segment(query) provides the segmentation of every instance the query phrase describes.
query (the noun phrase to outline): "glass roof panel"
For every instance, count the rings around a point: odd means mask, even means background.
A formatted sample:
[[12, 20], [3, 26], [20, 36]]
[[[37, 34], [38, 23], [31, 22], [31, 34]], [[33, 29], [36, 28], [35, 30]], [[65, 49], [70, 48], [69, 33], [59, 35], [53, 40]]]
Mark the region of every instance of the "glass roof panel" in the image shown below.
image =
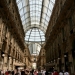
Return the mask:
[[20, 19], [23, 20], [24, 20], [24, 16]]
[[21, 2], [19, 3], [18, 4], [19, 11], [22, 7], [22, 2]]
[[23, 14], [23, 8], [20, 12], [21, 17]]
[[[43, 30], [44, 34], [45, 33], [50, 19], [50, 17], [52, 13], [53, 8], [55, 3], [55, 0], [16, 0], [16, 1], [18, 8], [18, 9], [21, 19], [24, 29], [25, 33], [27, 32], [27, 34], [28, 34], [27, 30], [33, 27], [34, 28], [28, 31], [30, 32], [36, 27], [37, 27]], [[37, 30], [38, 30], [39, 33], [41, 31], [38, 29], [34, 29]], [[29, 37], [30, 39], [30, 34], [33, 35], [33, 34], [29, 33]], [[38, 40], [36, 38], [33, 39]], [[35, 31], [36, 33], [38, 32], [36, 31]], [[42, 40], [43, 39], [39, 40], [42, 41]], [[37, 35], [39, 35], [38, 33]]]
[[19, 0], [16, 0], [17, 3]]
[[25, 39], [25, 40], [29, 42], [30, 41], [36, 41], [34, 42], [38, 41], [42, 42], [42, 38], [44, 42], [45, 40], [45, 35], [40, 29], [36, 28], [33, 28], [28, 31], [27, 32], [25, 36], [26, 36]]

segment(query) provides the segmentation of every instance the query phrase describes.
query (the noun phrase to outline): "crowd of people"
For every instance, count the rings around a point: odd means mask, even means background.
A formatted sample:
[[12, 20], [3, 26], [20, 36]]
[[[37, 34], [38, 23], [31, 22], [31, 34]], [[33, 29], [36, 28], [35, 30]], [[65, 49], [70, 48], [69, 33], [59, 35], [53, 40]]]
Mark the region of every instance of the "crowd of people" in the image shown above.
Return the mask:
[[57, 70], [49, 71], [45, 69], [40, 70], [42, 69], [40, 68], [36, 69], [32, 69], [27, 68], [23, 69], [16, 69], [13, 71], [8, 71], [8, 70], [4, 72], [2, 70], [0, 71], [0, 75], [70, 75], [68, 71], [64, 72], [60, 71], [59, 73]]

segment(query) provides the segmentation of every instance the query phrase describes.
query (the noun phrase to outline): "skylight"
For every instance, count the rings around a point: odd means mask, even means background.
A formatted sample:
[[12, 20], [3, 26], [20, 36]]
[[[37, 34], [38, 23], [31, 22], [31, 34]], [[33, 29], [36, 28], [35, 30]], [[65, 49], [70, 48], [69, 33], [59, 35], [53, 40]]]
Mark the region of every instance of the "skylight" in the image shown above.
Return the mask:
[[28, 42], [41, 42], [41, 43], [45, 41], [45, 35], [40, 29], [36, 28], [33, 28], [28, 31], [27, 32], [25, 36], [25, 41]]
[[55, 0], [16, 0], [16, 1], [19, 11], [22, 22], [23, 28], [24, 26], [24, 31], [26, 31], [30, 29], [32, 27], [37, 27], [44, 31], [45, 33], [48, 25], [49, 19], [50, 21], [50, 17], [52, 13], [52, 12], [55, 2]]
[[42, 42], [40, 41], [45, 41], [45, 38], [43, 34], [42, 35], [42, 30], [45, 35], [45, 33], [49, 22], [52, 12], [55, 2], [55, 0], [16, 0], [17, 6], [18, 6], [18, 10], [20, 15], [23, 27], [26, 34], [25, 39], [25, 40], [29, 42], [30, 41], [37, 41]]

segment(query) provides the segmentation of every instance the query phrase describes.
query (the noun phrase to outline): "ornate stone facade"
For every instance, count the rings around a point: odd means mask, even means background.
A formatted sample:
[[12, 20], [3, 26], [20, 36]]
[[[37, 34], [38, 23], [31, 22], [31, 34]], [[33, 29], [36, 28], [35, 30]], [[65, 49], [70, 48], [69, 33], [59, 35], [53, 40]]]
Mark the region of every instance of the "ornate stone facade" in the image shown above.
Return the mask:
[[23, 27], [21, 22], [20, 17], [18, 10], [18, 8], [16, 4], [16, 0], [4, 0], [0, 1], [0, 68], [4, 70], [8, 70], [6, 69], [11, 70], [12, 70], [16, 67], [19, 66], [23, 66], [25, 65], [24, 56], [25, 45], [24, 41], [25, 43], [24, 38], [25, 34], [24, 33]]
[[45, 37], [46, 35], [46, 43], [45, 47], [46, 51], [46, 59], [49, 59], [45, 61], [47, 62], [45, 63], [48, 63], [50, 69], [52, 67], [58, 70], [58, 71], [63, 70], [69, 70], [69, 71], [71, 74], [74, 73], [75, 69], [75, 61], [74, 63], [75, 59], [75, 55], [74, 57], [75, 53], [75, 1], [73, 0], [56, 0], [56, 3], [54, 8], [53, 11], [48, 27], [47, 31]]
[[44, 52], [46, 52], [44, 48], [44, 44], [43, 44], [38, 57], [37, 58], [37, 67], [45, 67], [46, 61], [46, 53]]
[[29, 50], [26, 44], [25, 46], [24, 55], [24, 59], [25, 65], [31, 67], [32, 64], [31, 59], [31, 55]]

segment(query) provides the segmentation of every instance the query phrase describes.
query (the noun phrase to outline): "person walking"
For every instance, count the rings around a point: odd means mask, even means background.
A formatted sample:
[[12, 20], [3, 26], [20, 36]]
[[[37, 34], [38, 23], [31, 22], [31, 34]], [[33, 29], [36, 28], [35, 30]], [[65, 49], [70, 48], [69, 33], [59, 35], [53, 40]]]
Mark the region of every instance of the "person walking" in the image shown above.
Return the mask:
[[63, 75], [63, 72], [61, 71], [60, 70], [59, 75]]

